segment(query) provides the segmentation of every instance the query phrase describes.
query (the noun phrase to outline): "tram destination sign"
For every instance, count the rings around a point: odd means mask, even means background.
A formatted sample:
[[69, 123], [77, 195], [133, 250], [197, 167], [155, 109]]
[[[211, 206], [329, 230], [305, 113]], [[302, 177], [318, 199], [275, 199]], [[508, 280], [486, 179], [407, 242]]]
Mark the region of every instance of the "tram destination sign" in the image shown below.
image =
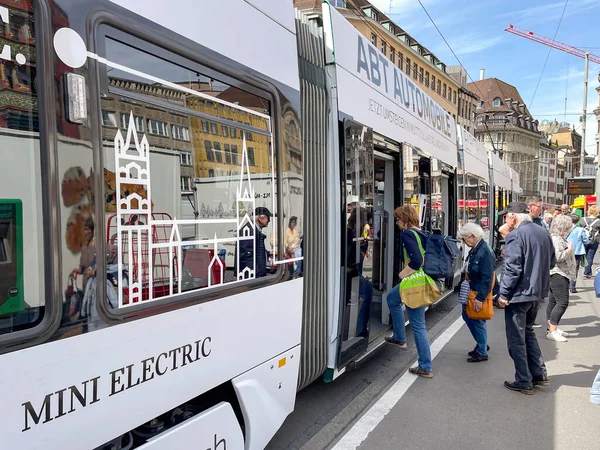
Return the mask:
[[591, 177], [581, 177], [577, 178], [567, 178], [567, 195], [591, 195], [595, 194], [595, 178]]

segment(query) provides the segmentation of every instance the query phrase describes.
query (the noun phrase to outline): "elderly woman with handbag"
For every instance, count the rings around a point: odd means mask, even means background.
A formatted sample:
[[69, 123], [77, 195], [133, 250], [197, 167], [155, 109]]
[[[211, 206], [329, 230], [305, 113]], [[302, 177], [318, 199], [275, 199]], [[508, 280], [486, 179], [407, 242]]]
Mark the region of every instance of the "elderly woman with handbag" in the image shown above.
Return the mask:
[[462, 284], [459, 299], [463, 305], [462, 316], [477, 344], [469, 354], [468, 362], [474, 363], [488, 360], [487, 329], [486, 320], [492, 319], [493, 313], [492, 297], [495, 284], [495, 257], [489, 246], [484, 240], [484, 232], [479, 225], [472, 223], [467, 223], [459, 231], [459, 235], [464, 243], [471, 249], [465, 262], [466, 278]]

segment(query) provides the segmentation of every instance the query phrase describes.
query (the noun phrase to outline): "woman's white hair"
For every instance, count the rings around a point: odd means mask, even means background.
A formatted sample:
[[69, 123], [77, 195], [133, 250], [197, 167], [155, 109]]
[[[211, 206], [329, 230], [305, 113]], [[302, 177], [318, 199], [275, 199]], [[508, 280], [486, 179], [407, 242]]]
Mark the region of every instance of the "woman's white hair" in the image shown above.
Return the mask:
[[545, 213], [544, 215], [544, 219], [551, 218], [554, 216], [550, 213]]
[[478, 241], [484, 238], [484, 233], [482, 228], [478, 225], [474, 223], [468, 223], [463, 225], [461, 229], [459, 230], [459, 234], [462, 238], [466, 238], [472, 235], [476, 237]]
[[553, 219], [550, 229], [550, 234], [559, 236], [563, 236], [570, 232], [573, 224], [572, 220], [570, 216], [563, 215], [559, 215]]

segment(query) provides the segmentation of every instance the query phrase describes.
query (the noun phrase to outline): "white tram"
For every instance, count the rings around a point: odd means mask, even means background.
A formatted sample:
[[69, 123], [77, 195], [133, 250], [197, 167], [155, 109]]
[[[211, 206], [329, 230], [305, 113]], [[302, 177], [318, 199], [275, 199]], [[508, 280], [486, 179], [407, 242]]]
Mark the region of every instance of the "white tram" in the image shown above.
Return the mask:
[[[320, 378], [331, 381], [382, 343], [391, 326], [385, 298], [399, 271], [399, 237], [390, 213], [402, 203], [417, 207], [423, 228], [454, 235], [461, 220], [485, 220], [492, 231], [495, 206], [500, 209], [519, 188], [511, 169], [462, 138], [463, 166], [458, 164], [457, 129], [452, 118], [325, 2], [320, 23], [293, 12], [291, 1], [235, 0], [223, 2], [180, 0], [176, 5], [155, 0], [0, 0], [0, 85], [0, 431], [2, 448], [27, 449], [186, 449], [192, 441], [203, 448], [263, 449], [293, 409], [297, 390]], [[441, 281], [448, 296], [456, 284], [457, 276]]]

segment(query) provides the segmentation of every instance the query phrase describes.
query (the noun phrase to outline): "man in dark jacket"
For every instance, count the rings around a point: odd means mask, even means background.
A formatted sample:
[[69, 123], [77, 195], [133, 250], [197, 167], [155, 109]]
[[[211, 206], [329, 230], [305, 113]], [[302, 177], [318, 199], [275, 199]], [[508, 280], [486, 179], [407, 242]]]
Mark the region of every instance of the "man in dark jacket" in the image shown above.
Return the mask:
[[[255, 222], [254, 239], [245, 239], [239, 241], [239, 247], [240, 251], [239, 258], [239, 273], [245, 278], [243, 273], [246, 268], [251, 270], [254, 269], [254, 261], [256, 260], [255, 278], [263, 277], [267, 275], [267, 253], [265, 245], [266, 236], [262, 231], [270, 222], [272, 215], [268, 208], [264, 207], [257, 207], [255, 210]], [[254, 245], [256, 245], [256, 255], [254, 252]], [[237, 263], [237, 254], [236, 261]]]
[[515, 382], [504, 381], [504, 386], [512, 390], [519, 391], [525, 394], [533, 395], [533, 386], [544, 386], [549, 384], [544, 360], [533, 329], [538, 310], [538, 302], [547, 297], [549, 289], [549, 272], [556, 262], [553, 244], [547, 231], [533, 223], [526, 204], [522, 202], [513, 202], [501, 213], [506, 215], [506, 221], [516, 228], [507, 235], [504, 253], [504, 265], [498, 303], [505, 308], [505, 321], [508, 349], [515, 366]]

